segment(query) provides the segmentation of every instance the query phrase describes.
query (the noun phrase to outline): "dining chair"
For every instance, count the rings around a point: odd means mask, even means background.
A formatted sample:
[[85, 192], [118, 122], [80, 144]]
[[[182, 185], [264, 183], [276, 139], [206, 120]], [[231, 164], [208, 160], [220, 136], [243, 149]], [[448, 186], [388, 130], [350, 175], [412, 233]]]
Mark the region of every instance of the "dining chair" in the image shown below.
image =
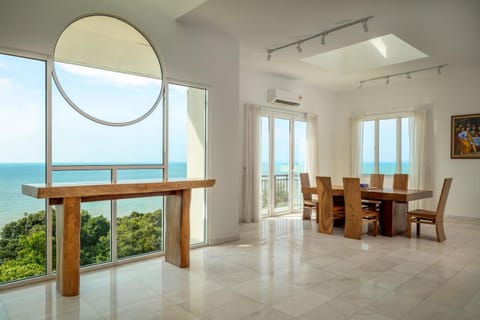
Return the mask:
[[378, 211], [366, 208], [362, 208], [361, 197], [360, 178], [345, 178], [344, 176], [343, 180], [345, 207], [345, 224], [344, 237], [361, 240], [362, 224], [365, 222], [373, 222], [373, 235], [377, 237], [379, 216]]
[[316, 211], [318, 217], [318, 214], [317, 209], [318, 201], [312, 198], [312, 194], [303, 192], [303, 189], [306, 188], [310, 187], [310, 182], [308, 173], [300, 173], [300, 179], [302, 191], [303, 199], [303, 220], [309, 220], [311, 219], [312, 209]]
[[393, 189], [406, 190], [408, 189], [408, 174], [401, 174], [395, 173], [393, 179]]
[[345, 217], [345, 208], [342, 206], [338, 206], [334, 205], [332, 187], [331, 181], [331, 177], [316, 176], [316, 180], [318, 199], [319, 204], [318, 207], [317, 219], [318, 225], [318, 232], [324, 233], [333, 234], [333, 228], [334, 220], [341, 219]]
[[[370, 180], [369, 187], [372, 188], [379, 189], [383, 189], [384, 183], [384, 174], [371, 174], [370, 176]], [[362, 199], [362, 205], [367, 208], [373, 210], [380, 210], [381, 201], [373, 200]]]
[[442, 242], [446, 240], [445, 232], [444, 227], [444, 213], [449, 192], [453, 178], [445, 178], [443, 184], [442, 190], [440, 196], [437, 206], [436, 211], [433, 211], [421, 209], [412, 210], [407, 212], [407, 235], [409, 239], [411, 236], [411, 224], [416, 223], [417, 232], [417, 236], [420, 236], [420, 224], [430, 224], [435, 225], [436, 231], [436, 238], [438, 242]]

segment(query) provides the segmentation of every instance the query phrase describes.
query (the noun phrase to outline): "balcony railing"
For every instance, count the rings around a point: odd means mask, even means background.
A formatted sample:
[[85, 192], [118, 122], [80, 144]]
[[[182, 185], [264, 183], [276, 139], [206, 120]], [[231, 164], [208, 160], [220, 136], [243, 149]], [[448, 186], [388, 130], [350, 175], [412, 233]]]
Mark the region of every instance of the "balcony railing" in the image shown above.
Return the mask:
[[[289, 174], [277, 174], [273, 176], [273, 180], [274, 208], [289, 208]], [[293, 208], [298, 208], [302, 206], [302, 198], [301, 191], [300, 180], [298, 175], [294, 175], [293, 182], [293, 191], [290, 196], [293, 201]], [[268, 208], [269, 190], [269, 182], [268, 175], [262, 175], [261, 183], [262, 209], [266, 210]]]

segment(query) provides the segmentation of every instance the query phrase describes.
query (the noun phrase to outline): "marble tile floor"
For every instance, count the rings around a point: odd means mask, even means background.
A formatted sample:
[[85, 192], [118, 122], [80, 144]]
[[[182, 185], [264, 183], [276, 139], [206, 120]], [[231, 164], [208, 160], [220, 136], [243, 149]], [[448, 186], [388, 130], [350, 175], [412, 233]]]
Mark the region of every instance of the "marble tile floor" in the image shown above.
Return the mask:
[[381, 236], [375, 237], [364, 234], [361, 241], [345, 239], [341, 228], [336, 228], [333, 236], [315, 233], [315, 221], [301, 221], [300, 215], [266, 219], [258, 223], [240, 225], [240, 241], [191, 250], [191, 268], [179, 269], [165, 262], [163, 258], [156, 258], [117, 267], [81, 274], [81, 291], [78, 297], [63, 297], [57, 294], [54, 281], [0, 291], [0, 319], [200, 319], [204, 320], [267, 319], [367, 319], [371, 320], [404, 319], [480, 319], [480, 221], [449, 218], [446, 223], [447, 241], [443, 243], [434, 242], [434, 227], [423, 226], [421, 239], [409, 239], [402, 235], [391, 238]]

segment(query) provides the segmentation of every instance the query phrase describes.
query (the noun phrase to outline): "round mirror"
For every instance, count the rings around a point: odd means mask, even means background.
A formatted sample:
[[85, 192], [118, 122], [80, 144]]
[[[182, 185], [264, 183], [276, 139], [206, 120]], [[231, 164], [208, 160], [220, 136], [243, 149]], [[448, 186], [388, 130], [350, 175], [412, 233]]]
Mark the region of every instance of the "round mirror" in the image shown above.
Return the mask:
[[117, 18], [101, 15], [82, 17], [73, 22], [66, 28], [57, 41], [54, 54], [53, 77], [58, 89], [67, 102], [77, 111], [89, 119], [102, 124], [114, 126], [122, 126], [134, 124], [146, 118], [158, 106], [163, 94], [163, 71], [158, 54], [143, 34], [127, 23]]

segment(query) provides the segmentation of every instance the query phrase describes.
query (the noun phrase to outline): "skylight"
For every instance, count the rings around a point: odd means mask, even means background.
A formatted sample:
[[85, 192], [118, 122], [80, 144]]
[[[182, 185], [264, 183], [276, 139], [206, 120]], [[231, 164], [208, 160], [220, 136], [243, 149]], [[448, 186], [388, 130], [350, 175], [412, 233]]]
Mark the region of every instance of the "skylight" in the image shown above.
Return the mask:
[[422, 58], [428, 57], [428, 55], [420, 51], [396, 36], [392, 34], [382, 36], [348, 46], [305, 58], [300, 60], [302, 61], [330, 71], [342, 73], [347, 73], [367, 70]]

